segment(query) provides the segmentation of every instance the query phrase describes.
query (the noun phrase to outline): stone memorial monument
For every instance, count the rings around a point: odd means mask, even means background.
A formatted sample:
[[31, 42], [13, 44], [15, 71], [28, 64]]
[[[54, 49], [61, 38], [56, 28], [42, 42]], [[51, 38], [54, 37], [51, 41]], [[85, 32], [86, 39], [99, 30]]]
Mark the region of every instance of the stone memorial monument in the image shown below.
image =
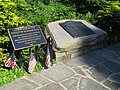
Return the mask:
[[46, 38], [47, 37], [51, 37], [53, 41], [53, 49], [55, 53], [56, 61], [59, 62], [63, 61], [64, 60], [68, 60], [73, 58], [77, 56], [93, 50], [101, 48], [105, 46], [106, 46], [107, 37], [107, 33], [91, 24], [83, 20], [60, 20], [58, 21], [52, 22], [47, 25], [45, 31]]

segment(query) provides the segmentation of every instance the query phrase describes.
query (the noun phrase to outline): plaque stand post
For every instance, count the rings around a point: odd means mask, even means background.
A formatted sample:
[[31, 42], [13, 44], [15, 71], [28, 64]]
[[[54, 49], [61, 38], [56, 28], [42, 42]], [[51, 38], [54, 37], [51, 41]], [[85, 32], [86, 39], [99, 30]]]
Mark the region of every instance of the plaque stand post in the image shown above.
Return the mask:
[[52, 40], [50, 36], [48, 39], [48, 44], [50, 52], [51, 60], [52, 63], [53, 56], [52, 45]]
[[112, 42], [111, 43], [112, 39], [111, 41], [112, 31], [112, 27], [110, 27], [108, 31], [108, 46], [110, 46]]
[[20, 50], [18, 51], [19, 55], [20, 65], [21, 70], [23, 67], [23, 63], [22, 60], [23, 62], [22, 57], [22, 53], [21, 55], [22, 50]]
[[36, 54], [35, 52], [35, 57], [38, 63], [39, 60], [39, 57], [38, 46], [35, 46], [35, 50]]

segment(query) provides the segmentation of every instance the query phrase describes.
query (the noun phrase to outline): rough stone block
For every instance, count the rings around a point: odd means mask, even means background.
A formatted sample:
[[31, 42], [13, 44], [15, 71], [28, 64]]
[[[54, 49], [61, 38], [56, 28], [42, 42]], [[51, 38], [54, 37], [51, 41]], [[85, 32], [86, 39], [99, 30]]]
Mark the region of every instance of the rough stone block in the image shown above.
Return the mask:
[[[83, 20], [60, 20], [58, 21], [52, 22], [48, 24], [45, 30], [46, 37], [50, 36], [53, 40], [54, 51], [57, 52], [59, 52], [63, 54], [65, 53], [65, 55], [58, 55], [56, 52], [56, 58], [57, 62], [61, 62], [63, 58], [64, 59], [69, 60], [69, 59], [74, 57], [82, 53], [86, 53], [90, 51], [95, 49], [99, 49], [99, 48], [104, 46], [100, 46], [98, 43], [101, 42], [106, 41], [107, 34], [105, 34], [107, 33], [89, 23]], [[75, 28], [71, 28], [76, 30], [71, 31], [69, 32], [73, 32], [73, 35], [75, 35], [75, 33], [80, 37], [74, 37], [68, 32], [59, 24], [63, 23], [67, 23], [65, 22], [72, 22], [77, 23], [77, 25], [76, 27], [76, 24], [72, 26], [73, 27]], [[77, 53], [79, 49], [82, 49], [82, 52], [79, 53], [79, 54]], [[65, 24], [65, 28], [66, 27], [69, 29], [68, 27], [71, 27], [71, 26], [70, 24], [70, 26]], [[79, 24], [82, 23], [81, 26], [81, 28]], [[86, 28], [90, 29], [88, 30], [84, 29]], [[88, 32], [93, 32], [89, 34], [88, 33]], [[83, 36], [80, 35], [84, 34], [83, 35]], [[89, 47], [93, 46], [92, 47], [92, 48]], [[79, 32], [74, 32], [77, 31]], [[82, 33], [77, 33], [80, 32]], [[95, 45], [97, 44], [98, 44], [99, 45]], [[87, 31], [84, 31], [85, 30]]]

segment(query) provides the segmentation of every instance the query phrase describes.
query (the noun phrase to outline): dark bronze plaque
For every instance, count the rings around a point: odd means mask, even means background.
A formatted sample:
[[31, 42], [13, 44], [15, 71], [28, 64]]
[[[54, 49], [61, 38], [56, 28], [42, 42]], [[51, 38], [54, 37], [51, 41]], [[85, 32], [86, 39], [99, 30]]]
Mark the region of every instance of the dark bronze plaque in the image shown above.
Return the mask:
[[67, 21], [63, 23], [59, 23], [59, 24], [65, 31], [66, 29], [66, 33], [67, 32], [74, 38], [75, 38], [88, 35], [95, 34], [93, 31], [81, 22], [79, 21]]
[[26, 48], [38, 45], [39, 44], [45, 44], [46, 42], [46, 40], [39, 26], [37, 24], [36, 26], [32, 26], [21, 28], [14, 28], [10, 30], [8, 30], [9, 35], [11, 39], [14, 49], [17, 50]]

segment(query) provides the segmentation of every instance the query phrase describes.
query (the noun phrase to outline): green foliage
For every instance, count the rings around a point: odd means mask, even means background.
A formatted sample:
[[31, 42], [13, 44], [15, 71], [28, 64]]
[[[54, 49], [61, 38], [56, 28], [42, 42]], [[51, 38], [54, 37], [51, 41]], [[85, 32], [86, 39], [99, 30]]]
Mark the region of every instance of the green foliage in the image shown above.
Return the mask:
[[4, 43], [8, 41], [9, 41], [9, 39], [7, 33], [7, 29], [13, 28], [16, 27], [24, 26], [30, 24], [28, 23], [32, 23], [30, 21], [21, 19], [21, 18], [16, 15], [15, 12], [17, 5], [16, 3], [8, 1], [4, 2], [0, 2], [0, 32], [1, 38], [0, 39], [0, 43]]
[[3, 62], [5, 62], [5, 61], [9, 55], [6, 49], [0, 48], [0, 71], [3, 69], [1, 67], [3, 66]]
[[8, 83], [16, 79], [17, 78], [21, 77], [28, 74], [27, 73], [24, 69], [20, 69], [17, 65], [16, 69], [12, 69], [8, 70], [9, 69], [4, 69], [0, 70], [0, 86], [6, 83]]
[[104, 29], [104, 30], [108, 30], [110, 26], [112, 27], [115, 32], [120, 32], [117, 30], [120, 30], [119, 27], [120, 29], [119, 25], [120, 27], [120, 3], [118, 2], [107, 2], [107, 5], [104, 6], [103, 9], [99, 10], [97, 14], [97, 20], [99, 21], [96, 23], [100, 25], [98, 26]]
[[19, 12], [16, 13], [24, 18], [28, 18], [27, 19], [32, 21], [33, 24], [37, 24], [41, 26], [42, 28], [44, 27], [50, 22], [61, 19], [79, 19], [81, 16], [81, 14], [77, 14], [75, 9], [71, 8], [73, 7], [68, 7], [59, 3], [51, 3], [48, 5], [46, 5], [40, 2], [39, 1], [37, 5], [29, 6], [23, 6], [22, 8], [18, 8]]
[[87, 13], [84, 15], [83, 15], [81, 19], [85, 20], [93, 24], [94, 24], [98, 21], [96, 20], [95, 19], [95, 15], [93, 15], [93, 14], [89, 12]]

